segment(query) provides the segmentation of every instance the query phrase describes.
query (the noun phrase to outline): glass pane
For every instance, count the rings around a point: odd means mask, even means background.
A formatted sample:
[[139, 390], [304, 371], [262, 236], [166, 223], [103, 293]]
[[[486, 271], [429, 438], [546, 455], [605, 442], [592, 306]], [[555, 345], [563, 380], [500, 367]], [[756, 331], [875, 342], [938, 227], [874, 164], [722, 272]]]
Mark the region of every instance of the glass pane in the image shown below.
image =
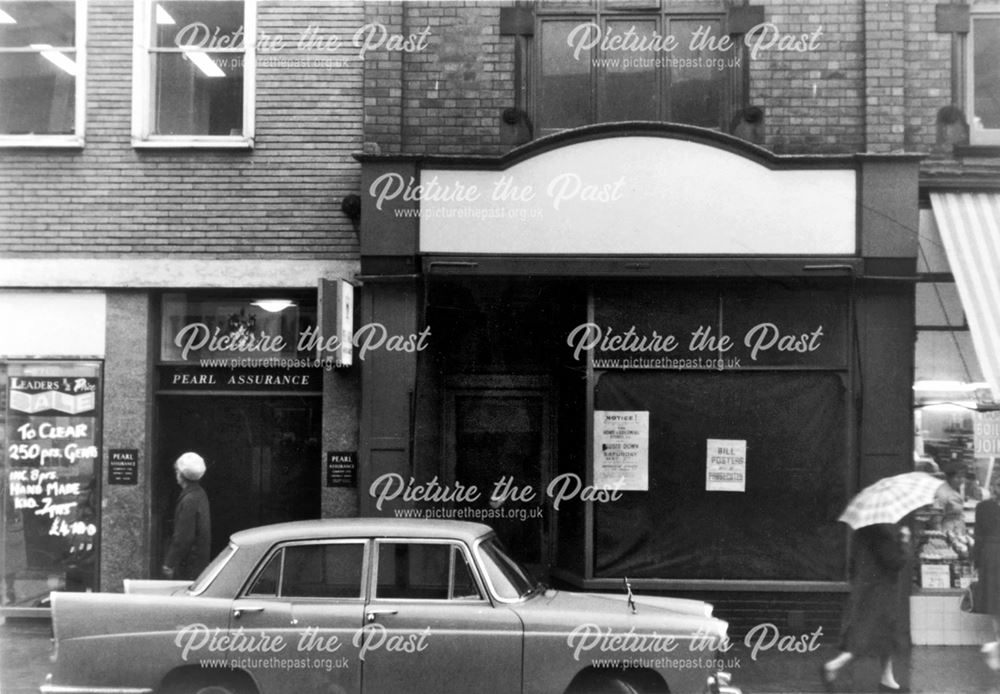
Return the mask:
[[1000, 17], [974, 19], [973, 26], [974, 55], [973, 60], [974, 90], [973, 98], [974, 102], [973, 129], [1000, 129]]
[[454, 584], [451, 597], [454, 599], [477, 599], [481, 597], [472, 573], [464, 554], [458, 547], [453, 547], [452, 551], [454, 570]]
[[[654, 50], [627, 50], [621, 49], [605, 51], [598, 65], [600, 85], [599, 113], [601, 122], [629, 120], [657, 120], [659, 116], [659, 94], [657, 74], [657, 61], [670, 54]], [[657, 21], [623, 21], [606, 22], [606, 36], [628, 38], [626, 45], [652, 45], [657, 37]]]
[[444, 600], [448, 599], [449, 569], [449, 545], [441, 544], [419, 544], [385, 543], [379, 546], [378, 579], [376, 597], [384, 599], [429, 599]]
[[165, 53], [152, 55], [153, 87], [155, 112], [154, 135], [241, 135], [243, 126], [243, 68], [241, 55], [213, 53], [192, 50], [184, 53]]
[[46, 52], [46, 54], [34, 53], [16, 53], [0, 55], [0, 134], [71, 134], [74, 130], [76, 86], [76, 77], [70, 71], [75, 69], [75, 52]]
[[285, 564], [281, 590], [284, 597], [349, 598], [361, 598], [361, 579], [363, 564], [363, 545], [359, 543], [337, 544], [293, 546], [285, 548]]
[[47, 44], [54, 47], [75, 47], [75, 2], [71, 0], [55, 2], [0, 2], [0, 47], [28, 47], [34, 44]]
[[0, 459], [3, 512], [3, 539], [0, 550], [4, 584], [3, 603], [13, 607], [48, 607], [51, 590], [86, 591], [98, 590], [97, 575], [100, 537], [101, 421], [100, 365], [92, 362], [61, 362], [29, 361], [8, 364], [6, 394], [0, 406], [4, 410], [5, 444]]
[[[310, 348], [309, 338], [316, 330], [316, 300], [314, 294], [283, 294], [279, 296], [263, 294], [259, 297], [207, 296], [198, 297], [182, 293], [167, 293], [162, 298], [161, 343], [160, 358], [164, 361], [198, 363], [201, 358], [251, 358], [313, 356], [315, 344]], [[282, 336], [283, 347], [279, 350], [273, 338]], [[300, 342], [304, 349], [297, 352]], [[270, 337], [271, 343], [263, 342]]]
[[706, 47], [699, 50], [691, 50], [692, 38], [696, 31], [710, 29], [712, 37], [718, 38], [722, 36], [721, 22], [714, 20], [696, 20], [670, 21], [670, 33], [677, 39], [677, 48], [670, 54], [673, 59], [671, 63], [669, 98], [670, 109], [669, 120], [680, 123], [716, 128], [722, 127], [723, 104], [727, 75], [727, 66], [734, 54], [730, 51], [711, 50]]
[[[541, 61], [539, 119], [539, 127], [543, 130], [572, 128], [592, 122], [590, 70], [592, 51], [580, 46], [584, 29], [574, 30], [587, 24], [575, 21], [553, 21], [543, 23], [541, 27]], [[570, 37], [574, 39], [574, 45], [569, 44]]]
[[257, 596], [276, 596], [278, 593], [278, 583], [280, 576], [280, 571], [282, 556], [280, 549], [271, 559], [255, 580], [247, 594]]
[[153, 3], [153, 18], [155, 26], [153, 47], [195, 47], [207, 50], [243, 49], [244, 30], [243, 26], [244, 6], [243, 1], [222, 0], [212, 1], [172, 0]]

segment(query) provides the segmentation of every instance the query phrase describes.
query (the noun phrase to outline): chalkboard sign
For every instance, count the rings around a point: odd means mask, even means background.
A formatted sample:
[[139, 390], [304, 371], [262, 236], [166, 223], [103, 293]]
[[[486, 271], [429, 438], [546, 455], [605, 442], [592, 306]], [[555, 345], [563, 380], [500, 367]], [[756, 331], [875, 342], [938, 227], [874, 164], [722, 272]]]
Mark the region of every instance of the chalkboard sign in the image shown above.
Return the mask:
[[344, 452], [336, 452], [328, 451], [326, 456], [327, 470], [326, 487], [357, 487], [357, 455], [356, 451]]
[[13, 584], [11, 606], [43, 606], [49, 590], [96, 590], [100, 529], [100, 366], [91, 362], [55, 362], [29, 361], [8, 364], [6, 442], [3, 458], [4, 506], [4, 573]]
[[116, 485], [136, 485], [138, 481], [138, 449], [110, 449], [108, 455], [109, 484]]

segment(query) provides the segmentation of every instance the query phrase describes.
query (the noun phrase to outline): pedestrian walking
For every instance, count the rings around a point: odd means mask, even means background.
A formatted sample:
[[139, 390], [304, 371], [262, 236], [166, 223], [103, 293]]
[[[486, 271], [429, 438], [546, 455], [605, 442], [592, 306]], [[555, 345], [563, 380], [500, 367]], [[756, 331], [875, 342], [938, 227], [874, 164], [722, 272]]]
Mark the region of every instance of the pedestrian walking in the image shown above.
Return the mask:
[[899, 573], [906, 564], [909, 553], [909, 528], [886, 523], [866, 526], [857, 530], [852, 538], [849, 568], [850, 596], [838, 656], [823, 664], [821, 676], [828, 691], [833, 691], [833, 684], [842, 668], [857, 656], [874, 656], [880, 658], [883, 667], [878, 691], [887, 692], [904, 691], [895, 678], [892, 657], [901, 647], [899, 606]]
[[979, 584], [977, 595], [982, 597], [974, 607], [976, 613], [991, 614], [994, 628], [994, 641], [984, 644], [983, 651], [987, 664], [994, 670], [1000, 670], [1000, 475], [995, 469], [989, 486], [990, 497], [977, 504], [975, 511], [975, 541], [971, 552]]
[[194, 580], [209, 563], [211, 538], [210, 509], [207, 495], [199, 482], [206, 472], [206, 466], [202, 457], [196, 453], [188, 452], [181, 455], [174, 464], [176, 479], [181, 490], [175, 509], [173, 534], [163, 562], [162, 573], [166, 579]]
[[910, 555], [910, 529], [898, 523], [909, 513], [934, 501], [944, 481], [924, 472], [909, 472], [882, 479], [864, 489], [853, 498], [838, 520], [847, 524], [855, 531], [852, 537], [848, 568], [850, 591], [838, 655], [821, 666], [820, 676], [827, 691], [833, 691], [835, 682], [842, 668], [858, 656], [874, 656], [880, 658], [883, 667], [878, 691], [887, 692], [905, 691], [895, 679], [892, 657], [902, 645], [899, 608], [901, 587], [900, 574]]

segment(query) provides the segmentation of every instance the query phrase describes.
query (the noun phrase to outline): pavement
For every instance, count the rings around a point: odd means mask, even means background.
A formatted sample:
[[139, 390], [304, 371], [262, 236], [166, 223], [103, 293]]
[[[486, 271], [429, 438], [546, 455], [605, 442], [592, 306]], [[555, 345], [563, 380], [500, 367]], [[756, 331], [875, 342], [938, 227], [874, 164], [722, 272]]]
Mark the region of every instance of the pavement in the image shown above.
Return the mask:
[[[896, 667], [897, 679], [914, 693], [927, 694], [1000, 694], [1000, 674], [987, 669], [977, 646], [915, 646], [899, 658]], [[807, 694], [825, 691], [819, 680], [819, 665], [836, 653], [832, 647], [822, 646], [812, 652], [794, 653], [763, 652], [754, 657], [739, 644], [724, 656], [733, 675], [733, 684], [739, 685], [746, 694]], [[8, 619], [0, 623], [0, 694], [35, 694], [50, 666], [50, 625], [47, 619]], [[859, 659], [846, 668], [836, 682], [835, 692], [859, 694], [878, 691], [879, 665], [872, 659]]]

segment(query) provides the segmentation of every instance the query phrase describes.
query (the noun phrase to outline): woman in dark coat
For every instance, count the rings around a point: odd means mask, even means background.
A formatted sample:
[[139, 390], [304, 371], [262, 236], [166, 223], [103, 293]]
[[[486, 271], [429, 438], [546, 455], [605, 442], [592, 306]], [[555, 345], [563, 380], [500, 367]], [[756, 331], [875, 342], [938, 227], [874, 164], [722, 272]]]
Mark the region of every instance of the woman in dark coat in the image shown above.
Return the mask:
[[[990, 484], [990, 498], [982, 501], [975, 508], [975, 540], [972, 550], [972, 558], [978, 574], [978, 580], [981, 591], [977, 594], [984, 599], [983, 605], [975, 605], [975, 612], [991, 614], [993, 620], [995, 637], [1000, 639], [1000, 470], [995, 469]], [[1000, 669], [1000, 653], [997, 641], [983, 645], [983, 652], [991, 669]]]
[[211, 534], [210, 511], [207, 495], [199, 483], [206, 470], [204, 460], [197, 453], [189, 452], [179, 457], [175, 463], [175, 475], [181, 491], [176, 504], [173, 534], [161, 570], [166, 579], [195, 580], [209, 562]]
[[876, 656], [881, 659], [883, 668], [878, 691], [902, 691], [893, 674], [892, 655], [901, 647], [899, 616], [900, 589], [899, 575], [906, 563], [909, 553], [909, 529], [895, 524], [876, 524], [858, 529], [853, 535], [849, 567], [850, 595], [840, 647], [840, 654], [823, 665], [821, 675], [825, 685], [829, 691], [841, 668], [856, 656]]

